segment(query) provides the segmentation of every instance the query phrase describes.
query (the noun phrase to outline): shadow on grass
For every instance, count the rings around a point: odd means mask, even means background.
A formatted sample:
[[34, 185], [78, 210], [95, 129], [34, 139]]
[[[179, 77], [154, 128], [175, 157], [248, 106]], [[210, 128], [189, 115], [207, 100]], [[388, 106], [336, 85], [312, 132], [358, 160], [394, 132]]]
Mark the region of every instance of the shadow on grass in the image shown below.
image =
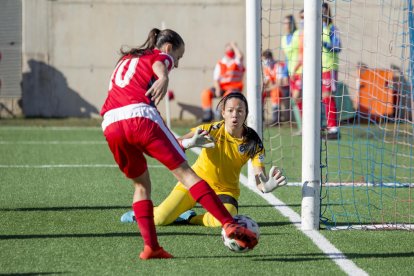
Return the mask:
[[[292, 222], [286, 221], [279, 221], [277, 222], [256, 222], [258, 223], [260, 227], [268, 227], [281, 226], [292, 225]], [[299, 221], [298, 223], [300, 223]]]
[[[260, 262], [262, 261], [267, 262], [301, 262], [310, 261], [327, 260], [331, 259], [335, 260], [340, 259], [344, 259], [344, 254], [329, 254], [327, 255], [322, 253], [294, 254], [282, 254], [276, 257], [273, 255], [259, 255], [248, 253], [246, 254], [237, 254], [225, 256], [219, 255], [221, 256], [191, 256], [175, 257], [176, 259], [180, 258], [185, 259], [190, 259], [199, 258], [208, 259], [221, 258], [219, 259], [228, 258], [248, 258], [253, 261]], [[364, 254], [358, 253], [352, 253], [346, 254], [345, 258], [354, 259], [360, 259], [383, 258], [407, 258], [414, 257], [414, 252], [401, 252], [399, 253], [368, 253]]]
[[[0, 208], [0, 213], [1, 211], [8, 212], [27, 212], [48, 211], [60, 211], [83, 210], [102, 210], [125, 209], [131, 209], [131, 206], [55, 206], [53, 207], [32, 207], [10, 208]], [[239, 205], [239, 208], [273, 208], [279, 206], [283, 206], [298, 207], [301, 205], [299, 204], [275, 205], [266, 204], [262, 205], [246, 205], [242, 204], [244, 205]], [[198, 209], [202, 209], [204, 208], [198, 205], [193, 208]]]
[[[270, 204], [256, 205], [250, 204], [252, 205], [246, 204], [241, 204], [240, 203], [239, 208], [271, 208], [283, 206], [294, 207], [299, 207], [301, 206], [300, 202], [299, 204]], [[203, 207], [199, 205], [198, 205], [193, 208], [202, 209], [203, 209]]]
[[414, 257], [414, 252], [397, 252], [393, 253], [365, 253], [367, 254], [359, 253], [347, 253], [341, 254], [335, 253], [327, 254], [319, 253], [297, 254], [283, 254], [283, 256], [274, 257], [268, 258], [259, 258], [253, 261], [267, 261], [272, 262], [270, 261], [283, 262], [297, 262], [310, 261], [331, 259], [335, 260], [348, 258], [349, 259], [360, 259], [383, 258], [405, 258], [410, 257], [408, 258]]
[[[49, 239], [72, 238], [106, 238], [129, 237], [136, 237], [141, 235], [137, 232], [125, 232], [121, 233], [98, 233], [66, 234], [39, 234], [17, 235], [0, 235], [0, 240], [15, 240], [36, 239]], [[175, 232], [163, 233], [158, 232], [157, 235], [160, 236], [213, 236], [210, 234], [205, 233], [185, 232]]]
[[29, 212], [34, 211], [32, 212], [43, 211], [61, 211], [82, 210], [102, 210], [123, 209], [131, 209], [131, 206], [79, 206], [75, 207], [33, 207], [13, 208], [0, 208], [0, 211], [4, 211], [6, 212], [10, 211], [14, 211], [21, 212], [19, 211], [25, 212]]
[[18, 273], [20, 272], [12, 273], [8, 273], [6, 274], [0, 273], [0, 276], [7, 275], [14, 276], [12, 275], [27, 276], [45, 275], [68, 274], [72, 274], [72, 272], [67, 271], [69, 272], [64, 271], [62, 272], [58, 271], [60, 272], [28, 272]]
[[258, 207], [263, 208], [271, 208], [283, 206], [295, 207], [299, 207], [302, 205], [300, 204], [273, 204], [257, 205], [249, 205], [241, 204], [243, 205], [239, 205], [239, 207], [248, 208], [254, 208]]

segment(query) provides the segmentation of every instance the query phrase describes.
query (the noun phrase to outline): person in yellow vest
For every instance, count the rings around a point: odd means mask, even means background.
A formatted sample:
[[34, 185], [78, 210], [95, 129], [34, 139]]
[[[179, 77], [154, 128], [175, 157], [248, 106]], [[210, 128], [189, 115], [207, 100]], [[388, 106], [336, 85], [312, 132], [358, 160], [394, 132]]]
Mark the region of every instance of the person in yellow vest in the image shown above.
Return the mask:
[[[201, 125], [179, 139], [184, 149], [198, 146], [203, 148], [198, 158], [192, 167], [200, 177], [204, 177], [223, 203], [226, 208], [234, 217], [238, 212], [238, 200], [240, 195], [239, 176], [242, 168], [250, 159], [252, 161], [257, 187], [262, 193], [268, 193], [279, 187], [286, 185], [286, 179], [281, 170], [273, 165], [267, 177], [264, 164], [265, 156], [264, 148], [260, 138], [254, 130], [246, 125], [246, 120], [248, 113], [248, 106], [247, 101], [243, 94], [234, 91], [222, 98], [217, 107], [225, 120]], [[178, 182], [166, 199], [154, 210], [154, 220], [156, 225], [166, 225], [176, 222], [214, 227], [218, 227], [222, 224], [208, 212], [198, 215], [191, 209], [196, 205], [196, 201], [191, 197], [189, 191], [182, 183]], [[134, 212], [129, 211], [121, 217], [121, 222], [134, 222]]]
[[294, 102], [299, 110], [299, 113], [296, 119], [300, 127], [302, 108], [302, 74], [303, 52], [303, 36], [301, 31], [297, 29], [294, 17], [293, 15], [286, 15], [283, 21], [284, 28], [286, 35], [283, 36], [281, 42], [283, 51], [287, 61], [287, 64], [290, 81], [290, 92]]
[[203, 91], [201, 96], [203, 113], [202, 122], [211, 122], [214, 118], [212, 107], [213, 98], [220, 98], [231, 92], [243, 92], [243, 79], [245, 70], [243, 58], [243, 54], [235, 42], [231, 42], [225, 45], [225, 54], [216, 64], [213, 75], [214, 82], [214, 86]]
[[336, 93], [336, 86], [338, 78], [338, 70], [339, 60], [338, 56], [341, 49], [341, 43], [338, 30], [333, 23], [329, 5], [327, 3], [323, 3], [322, 8], [322, 23], [323, 21], [322, 37], [322, 102], [325, 108], [325, 115], [327, 120], [326, 125], [326, 135], [322, 136], [331, 139], [338, 139], [339, 135], [337, 117], [337, 111], [335, 99], [332, 95]]
[[287, 108], [286, 98], [289, 102], [289, 78], [286, 64], [282, 61], [275, 60], [271, 51], [268, 49], [263, 51], [262, 55], [263, 71], [263, 102], [265, 98], [270, 96], [272, 112], [272, 116], [271, 125], [276, 125], [281, 122], [286, 120], [284, 112]]

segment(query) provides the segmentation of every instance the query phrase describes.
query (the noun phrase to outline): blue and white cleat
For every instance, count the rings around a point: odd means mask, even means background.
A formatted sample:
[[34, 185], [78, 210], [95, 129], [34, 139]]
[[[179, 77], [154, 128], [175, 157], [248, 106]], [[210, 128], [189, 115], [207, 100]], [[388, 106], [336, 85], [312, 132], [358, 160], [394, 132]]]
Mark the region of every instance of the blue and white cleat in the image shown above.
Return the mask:
[[122, 223], [131, 223], [136, 222], [134, 211], [129, 211], [125, 213], [121, 216], [121, 219], [120, 219]]
[[196, 216], [196, 212], [192, 210], [188, 210], [180, 215], [175, 221], [177, 223], [189, 223], [192, 217]]

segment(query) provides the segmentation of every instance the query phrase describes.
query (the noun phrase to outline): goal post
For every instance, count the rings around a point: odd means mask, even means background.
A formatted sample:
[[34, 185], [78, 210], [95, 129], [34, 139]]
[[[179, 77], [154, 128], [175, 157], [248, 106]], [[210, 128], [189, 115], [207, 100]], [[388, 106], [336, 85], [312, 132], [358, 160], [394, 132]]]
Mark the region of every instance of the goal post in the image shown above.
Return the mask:
[[[247, 100], [249, 104], [249, 114], [247, 120], [248, 126], [255, 130], [262, 139], [263, 130], [262, 125], [263, 120], [262, 116], [261, 77], [261, 23], [260, 19], [261, 13], [261, 0], [246, 0], [246, 77], [246, 82]], [[255, 186], [255, 178], [251, 162], [249, 160], [248, 167], [248, 173], [249, 185]]]
[[[310, 35], [306, 36], [304, 46], [304, 56], [305, 56], [303, 76], [304, 84], [304, 97], [303, 102], [304, 106], [303, 121], [302, 166], [302, 181], [303, 185], [302, 192], [302, 229], [309, 230], [319, 229], [320, 200], [319, 193], [321, 177], [320, 168], [320, 110], [321, 84], [320, 80], [321, 70], [321, 10], [322, 4], [321, 0], [310, 0], [305, 2], [305, 17], [310, 19], [305, 21], [305, 32]], [[261, 79], [262, 75], [261, 66], [261, 0], [246, 0], [246, 67], [247, 97], [250, 111], [248, 121], [248, 125], [257, 131], [257, 132], [263, 138], [262, 98]], [[248, 172], [250, 185], [254, 185], [254, 175], [251, 164], [249, 162]]]
[[301, 225], [303, 230], [315, 230], [319, 229], [320, 202], [320, 185], [321, 181], [320, 160], [320, 155], [321, 101], [321, 53], [322, 21], [321, 16], [322, 4], [322, 0], [308, 0], [304, 2], [304, 15], [306, 19], [304, 22], [304, 34], [303, 77], [303, 108], [302, 131], [302, 193], [301, 216]]

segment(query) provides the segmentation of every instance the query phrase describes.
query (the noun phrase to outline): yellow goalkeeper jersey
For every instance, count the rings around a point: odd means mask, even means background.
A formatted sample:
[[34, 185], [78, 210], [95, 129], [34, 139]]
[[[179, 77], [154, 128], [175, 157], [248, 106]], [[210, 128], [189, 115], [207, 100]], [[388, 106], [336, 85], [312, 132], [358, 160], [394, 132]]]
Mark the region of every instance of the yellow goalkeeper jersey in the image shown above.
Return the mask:
[[[215, 141], [215, 148], [203, 148], [200, 155], [195, 163], [192, 167], [197, 174], [203, 179], [207, 181], [214, 191], [218, 194], [227, 194], [233, 197], [237, 200], [240, 194], [239, 175], [243, 166], [247, 163], [250, 158], [243, 143], [243, 139], [232, 137], [225, 129], [224, 121], [222, 121], [198, 126], [202, 129], [207, 130]], [[260, 148], [252, 159], [253, 166], [258, 167], [264, 166], [264, 161], [265, 157], [263, 148]]]

